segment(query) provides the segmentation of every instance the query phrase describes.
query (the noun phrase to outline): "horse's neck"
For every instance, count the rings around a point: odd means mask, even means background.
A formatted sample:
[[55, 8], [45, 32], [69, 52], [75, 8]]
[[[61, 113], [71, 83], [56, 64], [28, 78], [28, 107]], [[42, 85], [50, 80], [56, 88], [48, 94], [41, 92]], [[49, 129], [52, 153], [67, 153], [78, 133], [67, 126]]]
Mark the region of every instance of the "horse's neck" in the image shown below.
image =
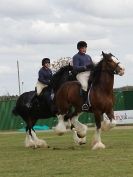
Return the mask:
[[102, 90], [102, 93], [104, 90], [104, 93], [112, 93], [113, 89], [114, 79], [114, 75], [111, 75], [111, 74], [107, 72], [103, 72], [101, 71], [99, 79], [98, 79], [96, 84], [98, 88]]
[[[54, 91], [54, 92], [58, 92], [57, 91], [60, 87], [66, 80], [64, 79], [65, 77], [64, 78], [65, 74], [63, 73], [57, 76], [56, 75], [52, 78], [51, 83], [52, 87]], [[64, 82], [64, 80], [65, 80], [65, 81]]]
[[71, 75], [69, 75], [69, 73], [65, 71], [66, 72], [62, 72], [59, 76], [59, 74], [54, 76], [52, 80], [51, 81], [52, 89], [53, 87], [54, 92], [58, 92], [57, 91], [60, 87], [60, 86], [66, 82], [67, 81], [74, 80], [77, 78]]

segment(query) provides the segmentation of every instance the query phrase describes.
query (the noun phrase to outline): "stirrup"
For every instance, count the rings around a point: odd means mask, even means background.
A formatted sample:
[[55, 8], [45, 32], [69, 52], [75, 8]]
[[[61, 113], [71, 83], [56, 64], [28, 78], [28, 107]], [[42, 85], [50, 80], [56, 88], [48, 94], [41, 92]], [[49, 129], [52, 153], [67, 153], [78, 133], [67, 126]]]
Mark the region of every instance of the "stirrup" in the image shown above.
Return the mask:
[[82, 111], [88, 111], [89, 109], [89, 108], [88, 104], [83, 104], [82, 107]]

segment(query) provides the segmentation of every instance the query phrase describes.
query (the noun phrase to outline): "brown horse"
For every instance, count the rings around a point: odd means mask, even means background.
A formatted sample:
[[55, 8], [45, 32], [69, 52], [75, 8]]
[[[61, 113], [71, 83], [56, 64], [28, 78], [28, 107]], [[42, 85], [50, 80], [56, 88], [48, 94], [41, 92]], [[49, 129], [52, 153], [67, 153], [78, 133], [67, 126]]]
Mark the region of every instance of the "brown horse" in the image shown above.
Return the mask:
[[[112, 127], [115, 123], [115, 121], [113, 109], [114, 102], [113, 91], [114, 78], [114, 74], [117, 74], [121, 76], [124, 74], [124, 68], [118, 60], [118, 59], [111, 54], [106, 54], [102, 52], [103, 57], [99, 63], [95, 66], [94, 71], [90, 74], [93, 79], [93, 81], [91, 87], [88, 93], [88, 101], [90, 105], [90, 111], [94, 113], [95, 118], [96, 130], [94, 139], [92, 145], [92, 149], [105, 148], [105, 145], [102, 143], [100, 134], [101, 130], [101, 122], [103, 119], [103, 114], [105, 113], [108, 117], [110, 121], [108, 125]], [[73, 130], [76, 130], [80, 138], [82, 138], [86, 136], [87, 130], [86, 126], [80, 123], [78, 120], [79, 115], [82, 113], [82, 109], [83, 100], [81, 96], [81, 86], [79, 82], [75, 81], [70, 81], [72, 82], [67, 82], [61, 86], [56, 95], [56, 102], [59, 112], [59, 120], [60, 120], [64, 119], [65, 117], [70, 118], [71, 122], [71, 124], [76, 128]], [[57, 125], [57, 129], [59, 130], [58, 127]], [[60, 121], [59, 122], [60, 125]]]

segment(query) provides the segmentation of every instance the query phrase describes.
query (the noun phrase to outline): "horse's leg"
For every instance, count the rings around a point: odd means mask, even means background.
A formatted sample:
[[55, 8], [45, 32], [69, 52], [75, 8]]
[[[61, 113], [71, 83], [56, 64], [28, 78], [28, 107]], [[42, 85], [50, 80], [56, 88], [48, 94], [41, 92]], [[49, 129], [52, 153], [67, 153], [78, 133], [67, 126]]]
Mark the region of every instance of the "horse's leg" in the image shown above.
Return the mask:
[[66, 128], [67, 129], [71, 129], [71, 120], [69, 118], [68, 120], [64, 120], [64, 121]]
[[95, 114], [96, 129], [92, 143], [92, 150], [100, 149], [104, 149], [105, 147], [106, 146], [102, 143], [101, 138], [101, 115], [97, 113], [98, 114]]
[[[67, 128], [67, 125], [70, 129], [71, 128], [73, 135], [74, 142], [79, 145], [86, 144], [86, 136], [83, 138], [81, 138], [81, 137], [76, 130], [74, 126], [71, 122], [71, 120], [76, 114], [77, 116], [77, 112], [73, 111], [75, 112], [68, 112], [64, 117], [65, 123]], [[81, 125], [81, 124], [79, 121], [80, 125]], [[84, 126], [83, 123], [82, 125]]]
[[114, 117], [114, 112], [112, 109], [111, 111], [105, 114], [103, 114], [103, 119], [104, 119], [102, 123], [102, 129], [103, 131], [107, 131], [112, 128], [116, 126], [116, 121]]
[[73, 117], [71, 120], [72, 125], [74, 126], [77, 133], [77, 136], [80, 138], [84, 138], [86, 136], [88, 128], [87, 126], [79, 122], [78, 120], [79, 116], [83, 113], [79, 113], [78, 115]]
[[114, 115], [114, 113], [113, 108], [110, 112], [106, 113], [110, 121], [110, 127], [112, 128], [116, 126], [116, 121]]
[[32, 129], [35, 124], [37, 120], [29, 117], [30, 118], [24, 119], [27, 125], [26, 128], [26, 134], [25, 143], [25, 147], [32, 147], [37, 148], [37, 146], [34, 140], [32, 132], [33, 132]]
[[78, 145], [86, 144], [86, 136], [83, 138], [79, 138], [77, 134], [77, 132], [73, 126], [72, 130], [74, 142]]
[[46, 141], [38, 138], [36, 134], [34, 129], [32, 127], [31, 134], [32, 132], [32, 137], [35, 143], [36, 147], [45, 147], [45, 148], [49, 147], [46, 142]]
[[60, 115], [62, 114], [58, 115], [57, 116], [58, 120], [58, 124], [56, 125], [55, 130], [56, 134], [61, 135], [63, 135], [67, 130], [66, 129], [66, 125], [64, 121], [64, 115]]
[[32, 136], [31, 129], [27, 124], [26, 129], [26, 134], [25, 143], [25, 147], [35, 147], [35, 143]]

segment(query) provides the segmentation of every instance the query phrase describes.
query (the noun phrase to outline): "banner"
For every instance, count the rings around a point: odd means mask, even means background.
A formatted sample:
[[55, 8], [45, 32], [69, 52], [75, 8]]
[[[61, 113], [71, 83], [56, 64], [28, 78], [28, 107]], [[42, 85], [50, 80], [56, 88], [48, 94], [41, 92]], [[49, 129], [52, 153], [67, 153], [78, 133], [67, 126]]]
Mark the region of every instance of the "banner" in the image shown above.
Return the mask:
[[133, 124], [133, 110], [124, 110], [122, 111], [114, 111], [115, 118], [117, 123], [117, 124], [121, 125], [119, 124]]

